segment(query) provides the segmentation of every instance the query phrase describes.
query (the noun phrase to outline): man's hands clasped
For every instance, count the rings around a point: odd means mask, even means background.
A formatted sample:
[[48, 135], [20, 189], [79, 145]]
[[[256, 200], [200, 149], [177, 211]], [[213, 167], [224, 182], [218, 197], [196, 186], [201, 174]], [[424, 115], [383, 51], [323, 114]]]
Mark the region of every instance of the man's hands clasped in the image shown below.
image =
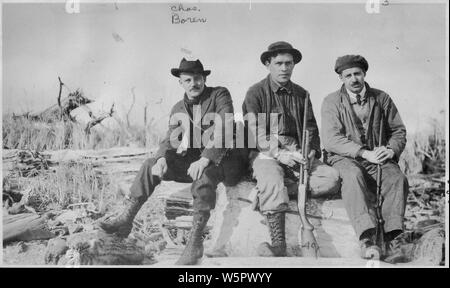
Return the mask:
[[393, 150], [384, 146], [380, 146], [382, 147], [376, 147], [373, 151], [365, 150], [362, 154], [361, 156], [368, 161], [375, 164], [382, 164], [386, 161], [393, 158], [395, 154]]

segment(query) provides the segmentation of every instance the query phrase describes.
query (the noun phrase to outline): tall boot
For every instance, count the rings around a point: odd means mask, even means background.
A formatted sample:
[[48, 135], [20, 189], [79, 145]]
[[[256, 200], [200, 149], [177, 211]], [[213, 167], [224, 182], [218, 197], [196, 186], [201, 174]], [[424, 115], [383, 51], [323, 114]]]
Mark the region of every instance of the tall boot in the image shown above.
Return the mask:
[[114, 219], [109, 220], [100, 222], [99, 225], [103, 230], [109, 234], [116, 233], [120, 237], [126, 238], [130, 233], [132, 229], [133, 225], [133, 221], [136, 215], [147, 199], [130, 197], [125, 199], [125, 207], [123, 212], [119, 216]]
[[260, 244], [257, 250], [259, 256], [266, 257], [282, 257], [286, 256], [286, 250], [285, 227], [285, 212], [277, 212], [279, 213], [268, 214], [266, 215], [270, 233], [272, 245], [266, 242]]
[[182, 254], [178, 260], [174, 265], [195, 265], [199, 259], [203, 257], [203, 238], [202, 238], [204, 230], [210, 216], [210, 212], [209, 211], [205, 212], [195, 212], [193, 218], [193, 224], [188, 242]]

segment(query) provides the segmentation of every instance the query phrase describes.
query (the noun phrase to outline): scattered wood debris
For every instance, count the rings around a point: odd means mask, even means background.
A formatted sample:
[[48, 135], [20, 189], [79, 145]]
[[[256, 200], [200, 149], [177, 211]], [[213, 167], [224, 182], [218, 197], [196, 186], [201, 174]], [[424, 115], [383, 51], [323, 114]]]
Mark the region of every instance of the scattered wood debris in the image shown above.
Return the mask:
[[30, 213], [22, 213], [24, 214], [12, 215], [3, 215], [3, 243], [6, 244], [15, 241], [28, 241], [42, 239], [50, 239], [56, 236], [48, 228], [46, 224], [46, 218], [42, 216], [36, 214]]
[[[154, 194], [160, 201], [152, 201], [147, 206], [155, 202], [159, 202], [162, 207], [144, 207], [136, 219], [133, 231], [127, 241], [104, 235], [96, 228], [96, 223], [103, 215], [94, 204], [89, 202], [73, 203], [61, 211], [51, 211], [45, 214], [34, 209], [33, 198], [29, 190], [19, 186], [17, 179], [25, 177], [36, 177], [43, 173], [51, 173], [53, 166], [64, 163], [86, 163], [93, 166], [100, 175], [114, 173], [123, 185], [122, 190], [127, 193], [135, 175], [144, 160], [150, 156], [152, 152], [144, 149], [117, 148], [113, 149], [92, 151], [63, 151], [43, 152], [16, 150], [5, 150], [3, 154], [4, 171], [3, 198], [4, 211], [3, 226], [4, 243], [19, 242], [21, 253], [27, 253], [27, 242], [38, 239], [50, 239], [45, 263], [57, 265], [72, 265], [152, 263], [152, 255], [161, 253], [168, 248], [179, 248], [186, 244], [192, 223], [193, 204], [189, 183], [163, 182]], [[443, 252], [445, 236], [444, 226], [445, 220], [445, 179], [442, 173], [430, 175], [414, 175], [409, 177], [410, 191], [407, 200], [407, 207], [405, 215], [405, 231], [391, 243], [391, 253], [386, 261], [392, 263], [408, 263], [420, 265], [442, 265], [445, 261]], [[209, 231], [206, 231], [204, 237], [209, 237]], [[156, 221], [155, 214], [159, 217]]]
[[27, 150], [19, 150], [15, 156], [15, 165], [14, 170], [18, 172], [21, 177], [33, 177], [38, 175], [41, 171], [49, 169], [49, 164], [48, 157], [37, 151]]

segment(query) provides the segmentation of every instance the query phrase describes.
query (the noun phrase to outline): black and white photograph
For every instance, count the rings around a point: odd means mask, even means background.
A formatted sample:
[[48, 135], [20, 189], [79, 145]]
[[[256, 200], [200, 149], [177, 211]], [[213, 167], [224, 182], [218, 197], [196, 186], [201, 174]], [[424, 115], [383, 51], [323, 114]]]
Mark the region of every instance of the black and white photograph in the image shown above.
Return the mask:
[[[449, 89], [448, 66], [448, 0], [257, 1], [127, 1], [99, 0], [1, 1], [2, 214], [1, 229], [3, 248], [0, 258], [2, 267], [62, 267], [221, 268], [241, 268], [448, 268], [448, 119]], [[239, 273], [196, 275], [193, 269], [172, 278], [178, 284], [222, 285], [227, 282], [275, 285], [268, 270]]]

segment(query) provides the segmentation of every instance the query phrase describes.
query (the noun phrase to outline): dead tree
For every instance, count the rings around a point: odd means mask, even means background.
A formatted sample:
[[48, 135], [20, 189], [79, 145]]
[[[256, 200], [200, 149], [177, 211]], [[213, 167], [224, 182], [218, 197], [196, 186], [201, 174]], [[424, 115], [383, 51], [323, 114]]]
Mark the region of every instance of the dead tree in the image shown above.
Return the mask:
[[105, 119], [112, 116], [114, 112], [114, 104], [112, 104], [112, 106], [109, 112], [103, 114], [97, 117], [90, 113], [92, 120], [88, 122], [87, 127], [86, 125], [85, 131], [86, 135], [90, 135], [90, 131], [92, 127], [100, 123]]
[[93, 102], [93, 100], [89, 99], [83, 95], [83, 92], [79, 89], [73, 92], [70, 92], [66, 98], [61, 99], [62, 91], [62, 87], [65, 86], [60, 77], [58, 75], [59, 85], [59, 90], [57, 99], [57, 103], [41, 111], [35, 112], [27, 112], [21, 115], [17, 115], [13, 114], [13, 119], [24, 118], [35, 121], [43, 121], [49, 123], [62, 120], [67, 121], [74, 121], [70, 114], [73, 110], [79, 107]]
[[135, 87], [133, 87], [132, 86], [131, 91], [133, 98], [132, 103], [129, 109], [129, 110], [126, 115], [127, 127], [130, 127], [129, 114], [130, 114], [135, 103], [135, 97], [136, 99], [134, 91]]
[[148, 102], [146, 102], [144, 108], [144, 126], [146, 129], [147, 125], [147, 114]]
[[61, 79], [58, 75], [59, 84], [60, 84], [59, 88], [59, 92], [57, 100], [58, 105], [60, 108], [60, 114], [62, 120], [63, 111], [63, 107], [61, 105], [61, 97], [62, 87], [64, 84], [61, 80]]

